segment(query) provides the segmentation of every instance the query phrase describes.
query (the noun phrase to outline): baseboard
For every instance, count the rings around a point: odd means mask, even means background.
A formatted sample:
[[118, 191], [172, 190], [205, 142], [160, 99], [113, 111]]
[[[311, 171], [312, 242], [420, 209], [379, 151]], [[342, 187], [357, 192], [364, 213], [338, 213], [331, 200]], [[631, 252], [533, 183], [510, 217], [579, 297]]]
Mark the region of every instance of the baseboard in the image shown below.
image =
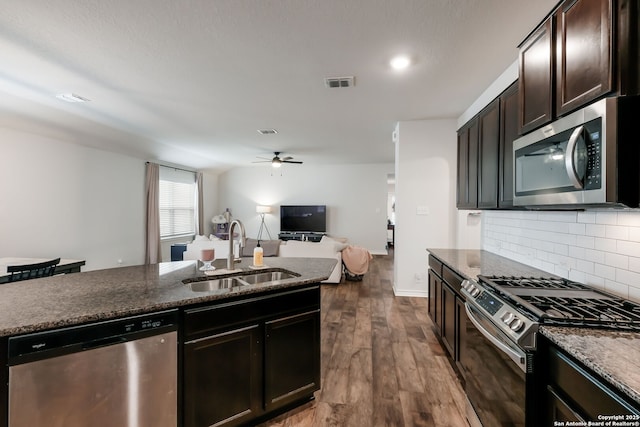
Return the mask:
[[428, 290], [405, 290], [399, 289], [394, 286], [393, 288], [394, 294], [395, 296], [400, 297], [415, 297], [428, 298]]
[[384, 255], [384, 256], [388, 255], [388, 251], [386, 250], [373, 250], [368, 252], [373, 255]]

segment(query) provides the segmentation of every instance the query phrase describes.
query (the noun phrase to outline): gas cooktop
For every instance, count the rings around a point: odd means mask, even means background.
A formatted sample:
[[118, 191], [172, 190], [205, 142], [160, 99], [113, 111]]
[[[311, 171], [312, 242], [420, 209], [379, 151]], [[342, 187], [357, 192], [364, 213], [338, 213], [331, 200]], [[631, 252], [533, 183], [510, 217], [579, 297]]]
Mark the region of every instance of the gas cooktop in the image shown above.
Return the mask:
[[501, 295], [519, 311], [523, 312], [540, 324], [547, 324], [573, 326], [612, 328], [616, 329], [640, 331], [640, 305], [609, 293], [591, 288], [585, 285], [564, 279], [550, 278], [503, 277], [479, 276], [479, 281]]

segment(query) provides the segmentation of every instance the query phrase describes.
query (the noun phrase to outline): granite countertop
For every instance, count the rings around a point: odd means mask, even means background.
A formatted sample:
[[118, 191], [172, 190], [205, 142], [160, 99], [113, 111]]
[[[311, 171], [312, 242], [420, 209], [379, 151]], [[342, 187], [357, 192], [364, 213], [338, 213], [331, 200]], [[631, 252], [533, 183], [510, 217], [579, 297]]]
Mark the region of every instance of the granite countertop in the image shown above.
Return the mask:
[[434, 249], [427, 249], [431, 254], [462, 276], [468, 279], [476, 280], [478, 275], [495, 276], [557, 277], [557, 276], [530, 266], [508, 259], [487, 251], [481, 250]]
[[[60, 327], [145, 313], [292, 287], [319, 282], [329, 277], [337, 260], [324, 258], [297, 258], [271, 257], [265, 259], [265, 265], [275, 268], [282, 268], [300, 274], [300, 277], [265, 284], [247, 285], [208, 292], [194, 292], [182, 280], [207, 277], [198, 268], [198, 261], [169, 262], [144, 266], [123, 267], [70, 274], [0, 285], [0, 336], [9, 336]], [[252, 258], [246, 258], [235, 268], [253, 272], [249, 267]], [[226, 260], [215, 260], [214, 265], [220, 268], [226, 264]], [[224, 273], [219, 268], [216, 272]]]
[[570, 354], [587, 367], [599, 375], [621, 392], [640, 404], [640, 358], [640, 333], [570, 327], [540, 326], [540, 332], [556, 345]]
[[[587, 367], [594, 371], [621, 392], [640, 404], [640, 337], [640, 333], [627, 332], [599, 329], [548, 326], [541, 326], [539, 332]], [[478, 275], [557, 277], [541, 270], [505, 258], [487, 251], [478, 250], [428, 249], [431, 254], [462, 276], [475, 280]]]

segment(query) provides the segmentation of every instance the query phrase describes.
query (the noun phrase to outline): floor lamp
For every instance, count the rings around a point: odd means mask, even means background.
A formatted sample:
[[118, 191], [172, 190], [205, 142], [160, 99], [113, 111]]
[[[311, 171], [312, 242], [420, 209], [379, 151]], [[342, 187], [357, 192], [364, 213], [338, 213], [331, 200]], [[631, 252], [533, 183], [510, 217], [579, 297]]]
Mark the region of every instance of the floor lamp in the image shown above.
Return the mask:
[[257, 205], [256, 208], [256, 212], [260, 214], [261, 220], [261, 222], [257, 238], [257, 240], [261, 240], [261, 238], [263, 230], [265, 230], [270, 240], [273, 240], [267, 227], [264, 219], [266, 213], [270, 213], [271, 211], [271, 206]]

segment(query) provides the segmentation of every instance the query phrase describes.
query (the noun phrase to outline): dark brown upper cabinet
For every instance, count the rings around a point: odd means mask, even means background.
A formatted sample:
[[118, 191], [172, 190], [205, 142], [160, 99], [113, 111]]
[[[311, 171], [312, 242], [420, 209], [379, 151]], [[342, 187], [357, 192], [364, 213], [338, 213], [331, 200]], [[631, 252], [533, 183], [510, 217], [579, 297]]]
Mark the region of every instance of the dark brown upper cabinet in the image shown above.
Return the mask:
[[479, 132], [478, 145], [478, 208], [489, 209], [498, 207], [499, 160], [500, 126], [500, 100], [496, 99], [481, 111], [478, 117]]
[[553, 17], [550, 17], [542, 24], [519, 46], [519, 91], [520, 95], [519, 122], [520, 133], [525, 133], [551, 121], [553, 116]]
[[466, 124], [458, 131], [457, 180], [457, 202], [456, 204], [459, 209], [477, 209], [478, 193], [478, 122], [476, 117]]
[[638, 21], [638, 11], [640, 4], [637, 0], [565, 0], [519, 45], [519, 92], [520, 102], [519, 125], [521, 135], [576, 110], [599, 98], [609, 95], [636, 95], [640, 93], [640, 33]]
[[556, 101], [557, 115], [561, 116], [580, 107], [597, 98], [613, 91], [612, 53], [613, 45], [613, 9], [612, 0], [568, 0], [563, 3], [555, 14], [556, 28], [555, 52], [556, 64]]
[[519, 95], [517, 82], [511, 85], [500, 97], [500, 140], [499, 163], [499, 192], [498, 207], [507, 209], [513, 207], [513, 141], [519, 136], [518, 127]]

